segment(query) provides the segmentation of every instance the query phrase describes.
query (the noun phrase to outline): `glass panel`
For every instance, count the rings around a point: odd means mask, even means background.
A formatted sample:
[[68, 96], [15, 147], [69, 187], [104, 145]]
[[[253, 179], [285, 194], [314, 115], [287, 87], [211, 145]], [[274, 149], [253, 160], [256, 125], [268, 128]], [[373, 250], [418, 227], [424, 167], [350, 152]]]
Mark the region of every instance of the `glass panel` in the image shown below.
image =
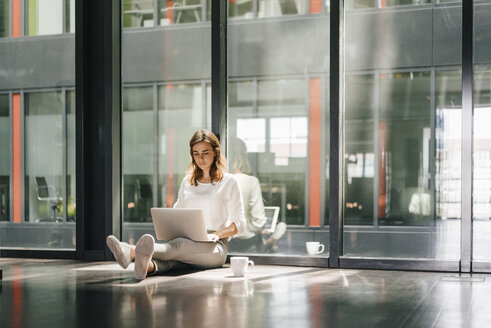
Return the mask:
[[[231, 19], [228, 37], [229, 58], [228, 67], [230, 78], [228, 89], [228, 158], [229, 170], [237, 175], [242, 189], [248, 227], [246, 232], [230, 241], [230, 251], [237, 253], [270, 253], [307, 256], [306, 241], [321, 242], [326, 248], [320, 253], [311, 255], [324, 256], [328, 255], [329, 233], [328, 219], [329, 207], [328, 175], [329, 140], [328, 81], [329, 25], [329, 13], [321, 13], [323, 4], [329, 9], [329, 2], [319, 3], [305, 0], [269, 1], [253, 1], [229, 1], [236, 3], [229, 7], [229, 16], [241, 18], [258, 17], [290, 16], [289, 20], [258, 20], [253, 24], [239, 24]], [[319, 15], [305, 16], [314, 4]]]
[[429, 171], [429, 148], [431, 133], [430, 100], [430, 73], [410, 73], [384, 74], [380, 75], [379, 84], [380, 88], [379, 101], [378, 139], [379, 143], [378, 163], [379, 175], [379, 192], [378, 217], [380, 225], [422, 225], [426, 226], [430, 224]]
[[491, 146], [491, 135], [488, 123], [491, 116], [491, 74], [490, 35], [489, 16], [491, 12], [491, 0], [475, 2], [474, 10], [474, 59], [475, 63], [474, 70], [474, 88], [473, 161], [473, 261], [491, 261]]
[[385, 7], [402, 6], [412, 6], [426, 4], [431, 3], [431, 0], [382, 0], [378, 3], [381, 8]]
[[[42, 248], [52, 248], [73, 249], [75, 245], [75, 174], [75, 116], [74, 91], [67, 92], [64, 100], [62, 91], [44, 92], [25, 93], [24, 98], [24, 190], [24, 221], [21, 225], [17, 224], [16, 229], [22, 230], [25, 237], [13, 241], [15, 246]], [[64, 119], [65, 105], [66, 103], [66, 122]], [[11, 238], [6, 242], [11, 246]], [[64, 223], [68, 221], [73, 223]]]
[[75, 91], [67, 91], [66, 94], [66, 164], [66, 216], [66, 220], [73, 222], [76, 218], [76, 145], [76, 134], [75, 115], [76, 111], [75, 95]]
[[[375, 7], [381, 8], [399, 6], [416, 6], [420, 5], [431, 4], [432, 0], [345, 0], [345, 5], [346, 9], [354, 9], [377, 8]], [[452, 2], [457, 3], [461, 2], [461, 0], [434, 0], [433, 3], [437, 4], [452, 3]]]
[[[123, 27], [133, 27], [159, 25], [183, 25], [169, 28], [123, 30], [123, 82], [123, 122], [122, 133], [123, 165], [123, 239], [134, 244], [143, 233], [154, 233], [150, 215], [150, 207], [155, 206], [164, 207], [173, 205], [176, 200], [179, 187], [190, 160], [188, 142], [196, 130], [211, 128], [211, 118], [210, 93], [205, 85], [209, 82], [211, 74], [210, 43], [210, 24], [197, 24], [191, 29], [185, 25], [201, 22], [204, 2], [200, 0], [149, 1], [137, 0], [128, 1], [124, 0]], [[136, 23], [132, 22], [141, 14], [148, 23]]]
[[154, 26], [154, 0], [123, 0], [122, 6], [123, 20], [123, 28], [136, 27], [149, 27]]
[[248, 229], [244, 234], [230, 242], [230, 251], [235, 252], [276, 252], [296, 254], [305, 254], [305, 245], [302, 241], [314, 239], [327, 243], [327, 232], [317, 231], [317, 236], [305, 228], [289, 232], [287, 240], [281, 239], [287, 226], [297, 226], [304, 227], [309, 225], [307, 213], [309, 201], [306, 191], [307, 181], [309, 142], [309, 109], [306, 96], [308, 92], [308, 82], [301, 79], [278, 79], [280, 80], [232, 82], [229, 85], [229, 171], [237, 175], [242, 191], [248, 225]]
[[[460, 129], [455, 130], [456, 119], [460, 120], [460, 72], [454, 69], [460, 65], [460, 44], [442, 36], [455, 34], [455, 26], [460, 26], [460, 5], [451, 8], [441, 7], [415, 10], [401, 5], [410, 4], [422, 4], [426, 2], [385, 1], [378, 4], [382, 6], [401, 6], [390, 11], [346, 11], [345, 135], [344, 164], [344, 233], [344, 256], [352, 257], [460, 259], [460, 208], [455, 206], [460, 203]], [[455, 20], [455, 25], [440, 28], [442, 19]], [[379, 37], [376, 26], [385, 26], [382, 41]], [[427, 30], [433, 26], [438, 26], [438, 33], [428, 34]], [[428, 35], [424, 38], [412, 43], [412, 37]], [[446, 66], [453, 67], [454, 71], [443, 71]]]
[[49, 93], [33, 93], [25, 95], [25, 187], [25, 222], [61, 222], [63, 218], [62, 206], [63, 198], [63, 182], [62, 178], [63, 164], [62, 103], [61, 91]]
[[229, 0], [228, 5], [228, 17], [230, 18], [245, 19], [252, 19], [254, 14], [253, 10], [254, 6], [254, 0]]
[[151, 222], [149, 209], [153, 206], [153, 177], [155, 158], [155, 134], [154, 124], [155, 120], [153, 108], [153, 87], [139, 87], [129, 88], [124, 88], [123, 99], [122, 137], [123, 179], [123, 218], [125, 222]]
[[187, 24], [192, 23], [197, 23], [202, 22], [202, 11], [204, 0], [158, 0], [159, 8], [159, 25]]
[[8, 73], [9, 77], [1, 87], [5, 90], [15, 90], [8, 95], [2, 94], [0, 108], [0, 146], [4, 153], [0, 160], [0, 247], [69, 250], [75, 249], [75, 220], [76, 216], [75, 181], [75, 92], [73, 88], [75, 81], [74, 35], [64, 35], [63, 32], [74, 32], [74, 0], [27, 0], [16, 2], [23, 11], [13, 5], [13, 1], [0, 1], [0, 7], [8, 10], [4, 16], [23, 25], [22, 31], [25, 36], [52, 35], [48, 37], [31, 37], [28, 42], [21, 42], [16, 38], [2, 39], [2, 51], [4, 55], [0, 61], [0, 71]]
[[436, 248], [442, 258], [455, 259], [460, 257], [461, 193], [461, 131], [462, 89], [461, 85], [462, 75], [461, 71], [441, 71], [436, 73], [436, 94], [435, 161], [435, 216], [438, 236]]
[[374, 8], [378, 5], [378, 0], [345, 0], [345, 7], [347, 10], [354, 9]]
[[11, 129], [10, 110], [9, 112], [10, 105], [9, 94], [0, 94], [0, 153], [3, 154], [0, 158], [0, 221], [9, 221], [10, 215], [10, 183], [11, 161]]
[[0, 0], [0, 37], [8, 37], [9, 35], [9, 22], [10, 24], [9, 4], [10, 0]]
[[206, 117], [206, 112], [202, 109], [205, 107], [203, 95], [203, 89], [201, 84], [183, 84], [181, 85], [167, 85], [158, 87], [158, 125], [159, 123], [158, 136], [159, 143], [158, 152], [159, 159], [158, 178], [158, 206], [163, 207], [172, 207], [177, 199], [177, 195], [180, 185], [190, 161], [189, 151], [189, 140], [196, 130], [203, 128], [211, 129]]
[[352, 225], [373, 225], [374, 209], [373, 193], [374, 191], [374, 149], [374, 104], [373, 89], [375, 84], [374, 75], [354, 75], [350, 76], [346, 76], [346, 89], [350, 90], [350, 94], [358, 96], [346, 98], [345, 149], [345, 168], [346, 172], [345, 193], [345, 224]]
[[64, 0], [26, 0], [24, 4], [25, 22], [25, 35], [28, 36], [45, 35], [62, 34], [63, 30], [64, 22], [63, 22]]
[[273, 17], [289, 15], [305, 15], [307, 12], [308, 0], [258, 0], [258, 17]]
[[66, 26], [65, 28], [66, 32], [71, 33], [75, 33], [75, 0], [66, 0], [65, 18]]

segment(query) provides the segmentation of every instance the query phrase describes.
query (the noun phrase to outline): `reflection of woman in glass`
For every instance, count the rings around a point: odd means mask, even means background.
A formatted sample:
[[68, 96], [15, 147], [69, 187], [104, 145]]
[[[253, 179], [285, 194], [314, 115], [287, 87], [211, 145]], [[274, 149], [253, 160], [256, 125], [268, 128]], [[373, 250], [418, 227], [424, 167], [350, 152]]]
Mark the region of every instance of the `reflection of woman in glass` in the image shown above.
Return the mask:
[[282, 237], [286, 230], [286, 226], [283, 222], [279, 222], [276, 227], [275, 232], [265, 241], [266, 234], [263, 229], [267, 220], [265, 213], [260, 183], [257, 177], [251, 175], [251, 170], [248, 158], [246, 144], [240, 138], [235, 138], [230, 143], [230, 158], [232, 159], [231, 172], [234, 173], [241, 189], [244, 206], [244, 211], [247, 222], [246, 229], [243, 233], [235, 236], [237, 238], [232, 239], [230, 245], [234, 251], [248, 252], [252, 251], [261, 252], [267, 250], [276, 250], [278, 240]]
[[205, 130], [198, 130], [190, 140], [191, 161], [187, 175], [182, 181], [177, 200], [173, 207], [180, 208], [202, 208], [211, 243], [207, 242], [197, 242], [183, 238], [178, 238], [163, 244], [155, 243], [153, 236], [146, 234], [141, 237], [135, 246], [120, 242], [113, 236], [108, 236], [107, 243], [117, 262], [125, 269], [131, 261], [135, 259], [135, 277], [140, 280], [145, 278], [148, 274], [152, 275], [189, 265], [203, 269], [220, 267], [224, 264], [228, 251], [228, 241], [231, 236], [244, 231], [246, 225], [239, 186], [234, 176], [225, 172], [225, 160], [222, 156], [219, 142], [217, 138], [212, 132]]

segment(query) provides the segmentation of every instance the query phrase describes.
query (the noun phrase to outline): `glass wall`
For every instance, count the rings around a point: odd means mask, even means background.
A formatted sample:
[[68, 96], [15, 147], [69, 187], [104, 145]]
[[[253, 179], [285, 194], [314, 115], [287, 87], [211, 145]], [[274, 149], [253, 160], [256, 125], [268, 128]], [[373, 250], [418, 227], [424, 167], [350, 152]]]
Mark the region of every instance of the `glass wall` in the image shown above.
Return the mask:
[[9, 221], [10, 215], [10, 191], [11, 155], [11, 132], [10, 125], [11, 127], [10, 108], [10, 98], [9, 94], [0, 94], [0, 152], [3, 156], [0, 156], [0, 221]]
[[[373, 7], [395, 6], [392, 11], [358, 10], [374, 3], [369, 1], [349, 1], [345, 14], [346, 29], [345, 58], [346, 71], [345, 80], [344, 219], [345, 224], [344, 249], [346, 257], [460, 259], [460, 125], [461, 102], [460, 37], [449, 48], [446, 42], [454, 35], [460, 35], [461, 6], [429, 6], [424, 9], [417, 8], [422, 2], [384, 1], [376, 3]], [[447, 24], [440, 24], [446, 18]]]
[[[326, 256], [329, 239], [328, 224], [327, 160], [329, 139], [325, 137], [329, 127], [328, 89], [329, 19], [327, 8], [315, 8], [310, 1], [259, 1], [243, 4], [231, 1], [229, 12], [230, 21], [228, 28], [228, 67], [230, 78], [228, 89], [228, 155], [229, 171], [237, 175], [242, 191], [248, 225], [247, 231], [229, 242], [230, 251], [234, 253], [269, 253], [293, 255], [307, 255], [306, 242], [312, 240], [326, 245], [325, 251], [311, 256]], [[246, 19], [271, 17], [267, 20], [258, 20], [252, 24]]]
[[474, 100], [473, 169], [473, 261], [491, 261], [491, 153], [491, 134], [487, 123], [491, 117], [491, 78], [490, 33], [491, 29], [488, 18], [491, 13], [491, 0], [475, 2], [474, 11], [475, 30], [474, 45]]
[[61, 34], [65, 32], [71, 33], [75, 33], [75, 0], [26, 0], [24, 3], [24, 14], [25, 18], [24, 23], [24, 34], [27, 36], [52, 35], [57, 34]]
[[[203, 20], [205, 2], [200, 0], [153, 1], [143, 0], [122, 0], [123, 49], [123, 100], [122, 129], [123, 211], [123, 239], [134, 244], [143, 233], [154, 233], [150, 212], [151, 207], [172, 207], [177, 199], [178, 190], [190, 161], [188, 141], [197, 129], [211, 128], [211, 109], [207, 83], [211, 75], [211, 47], [210, 22]], [[185, 25], [189, 25], [185, 28], [168, 28], [168, 25]], [[143, 27], [154, 27], [149, 29]]]
[[[75, 41], [73, 35], [65, 35], [75, 31], [75, 0], [30, 0], [25, 1], [1, 1], [0, 17], [5, 17], [5, 36], [2, 40], [0, 63], [0, 71], [4, 73], [0, 78], [0, 146], [6, 155], [0, 158], [0, 248], [18, 248], [75, 250], [75, 219], [76, 215], [75, 180]], [[30, 36], [28, 43], [20, 42], [18, 37]], [[49, 37], [37, 37], [42, 35], [52, 35]]]

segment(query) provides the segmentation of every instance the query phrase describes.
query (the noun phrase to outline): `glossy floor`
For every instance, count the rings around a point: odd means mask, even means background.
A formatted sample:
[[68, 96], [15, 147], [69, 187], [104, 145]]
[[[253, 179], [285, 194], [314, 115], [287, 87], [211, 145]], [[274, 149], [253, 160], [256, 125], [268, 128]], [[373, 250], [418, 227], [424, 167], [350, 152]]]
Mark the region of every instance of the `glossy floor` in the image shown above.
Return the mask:
[[0, 327], [226, 327], [487, 327], [491, 321], [491, 275], [461, 275], [450, 273], [407, 272], [360, 270], [340, 270], [317, 268], [257, 265], [243, 278], [233, 278], [229, 267], [205, 271], [184, 271], [146, 279], [140, 282], [134, 280], [132, 269], [122, 270], [113, 262], [92, 263], [62, 260], [2, 259], [0, 267], [3, 271], [3, 280], [0, 286]]

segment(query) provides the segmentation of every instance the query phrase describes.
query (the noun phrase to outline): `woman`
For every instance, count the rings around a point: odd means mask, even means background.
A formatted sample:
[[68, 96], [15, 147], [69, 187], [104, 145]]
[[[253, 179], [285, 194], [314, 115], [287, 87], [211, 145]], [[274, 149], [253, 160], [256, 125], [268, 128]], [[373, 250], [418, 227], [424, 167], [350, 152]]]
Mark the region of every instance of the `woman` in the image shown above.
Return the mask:
[[204, 269], [220, 267], [224, 264], [228, 251], [228, 241], [230, 237], [245, 230], [246, 223], [239, 186], [234, 176], [225, 172], [226, 168], [225, 160], [221, 153], [220, 145], [217, 138], [212, 132], [205, 130], [198, 130], [189, 141], [191, 160], [187, 175], [183, 180], [180, 187], [177, 201], [174, 205], [175, 208], [202, 208], [211, 243], [207, 242], [197, 242], [183, 238], [178, 238], [163, 244], [155, 243], [153, 236], [148, 234], [143, 235], [134, 246], [120, 241], [112, 235], [107, 237], [107, 244], [119, 265], [126, 268], [133, 259], [135, 263], [135, 277], [141, 281], [149, 274], [153, 275], [189, 265]]

